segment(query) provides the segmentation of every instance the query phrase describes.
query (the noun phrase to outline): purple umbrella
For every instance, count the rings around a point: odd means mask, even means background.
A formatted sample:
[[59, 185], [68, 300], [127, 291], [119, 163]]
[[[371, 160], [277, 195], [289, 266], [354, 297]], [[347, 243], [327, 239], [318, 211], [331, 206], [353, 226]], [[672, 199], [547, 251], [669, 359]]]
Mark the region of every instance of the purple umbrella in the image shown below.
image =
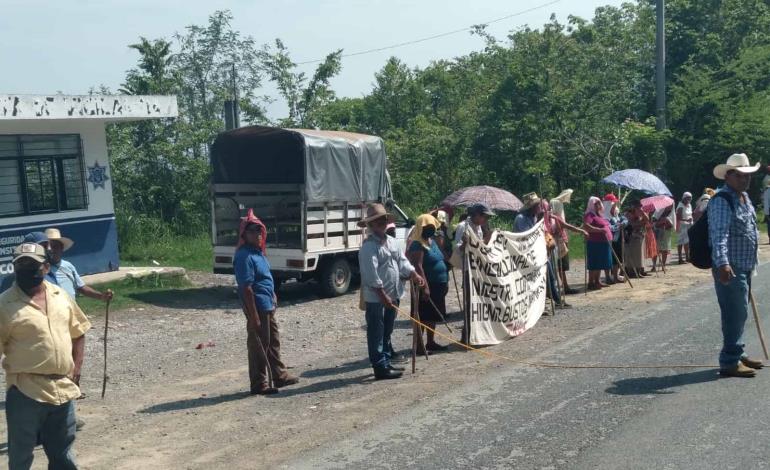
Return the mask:
[[657, 195], [661, 194], [664, 195], [672, 196], [672, 193], [660, 179], [650, 173], [636, 169], [627, 169], [614, 172], [600, 181], [611, 184], [634, 190], [639, 190], [650, 194]]
[[491, 209], [505, 211], [519, 211], [523, 206], [522, 202], [513, 194], [509, 192], [499, 188], [488, 186], [474, 186], [460, 189], [451, 194], [444, 199], [441, 204], [451, 207], [468, 207], [474, 204], [482, 203]]

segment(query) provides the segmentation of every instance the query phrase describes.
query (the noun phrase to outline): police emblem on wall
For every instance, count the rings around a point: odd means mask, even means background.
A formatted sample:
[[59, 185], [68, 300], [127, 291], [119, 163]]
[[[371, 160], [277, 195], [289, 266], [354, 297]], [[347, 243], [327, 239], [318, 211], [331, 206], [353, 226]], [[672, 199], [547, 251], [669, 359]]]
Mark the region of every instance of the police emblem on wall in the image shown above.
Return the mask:
[[94, 189], [100, 188], [105, 189], [105, 183], [109, 178], [107, 175], [106, 166], [100, 166], [97, 160], [93, 166], [87, 167], [88, 172], [88, 176], [87, 181], [93, 184]]

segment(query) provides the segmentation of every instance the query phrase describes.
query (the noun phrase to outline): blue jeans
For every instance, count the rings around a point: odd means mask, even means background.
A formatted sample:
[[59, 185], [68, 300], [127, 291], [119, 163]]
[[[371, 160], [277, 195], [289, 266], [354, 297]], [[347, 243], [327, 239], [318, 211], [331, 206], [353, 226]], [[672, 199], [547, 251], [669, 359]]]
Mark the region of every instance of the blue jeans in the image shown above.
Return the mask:
[[396, 309], [388, 309], [383, 305], [379, 303], [371, 303], [367, 302], [365, 314], [367, 331], [367, 342], [369, 359], [372, 366], [375, 370], [383, 370], [389, 367], [392, 353], [391, 335], [393, 331], [396, 314]]
[[713, 276], [715, 281], [715, 289], [721, 313], [721, 320], [723, 339], [723, 346], [719, 357], [720, 367], [727, 368], [736, 366], [742, 357], [748, 357], [744, 351], [743, 333], [749, 310], [749, 295], [751, 284], [751, 272], [735, 272], [735, 276], [727, 286], [719, 282], [717, 269], [712, 269]]
[[60, 405], [55, 405], [39, 402], [28, 397], [21, 392], [14, 386], [6, 392], [6, 411], [8, 443], [9, 470], [26, 470], [31, 467], [33, 460], [33, 451], [37, 444], [41, 443], [48, 458], [49, 464], [48, 469], [63, 470], [78, 469], [71, 451], [75, 439], [76, 427], [75, 407], [73, 401]]

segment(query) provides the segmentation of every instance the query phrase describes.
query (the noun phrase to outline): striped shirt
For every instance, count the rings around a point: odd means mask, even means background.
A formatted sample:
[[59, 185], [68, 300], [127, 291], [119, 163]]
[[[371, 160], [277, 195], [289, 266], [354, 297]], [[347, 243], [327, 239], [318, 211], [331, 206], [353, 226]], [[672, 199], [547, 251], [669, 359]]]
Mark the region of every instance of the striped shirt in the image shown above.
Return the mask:
[[740, 195], [725, 185], [719, 192], [727, 193], [732, 201], [732, 209], [729, 202], [722, 197], [713, 197], [708, 204], [709, 239], [712, 250], [712, 263], [715, 268], [729, 264], [735, 271], [746, 272], [753, 270], [757, 263], [758, 247], [758, 231], [756, 213], [747, 193], [742, 194], [745, 202], [740, 202]]

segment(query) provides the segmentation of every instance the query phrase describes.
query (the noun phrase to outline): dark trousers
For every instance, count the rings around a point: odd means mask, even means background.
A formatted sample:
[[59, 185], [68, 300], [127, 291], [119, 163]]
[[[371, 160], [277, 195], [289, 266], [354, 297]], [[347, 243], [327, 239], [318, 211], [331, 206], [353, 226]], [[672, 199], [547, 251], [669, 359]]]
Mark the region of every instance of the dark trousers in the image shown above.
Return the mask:
[[76, 428], [75, 408], [73, 400], [61, 405], [42, 403], [26, 396], [14, 386], [6, 392], [6, 406], [9, 470], [26, 470], [31, 467], [33, 460], [33, 451], [37, 444], [41, 443], [49, 462], [48, 468], [58, 470], [78, 469], [71, 451], [75, 438]]
[[282, 362], [280, 356], [280, 346], [278, 325], [274, 317], [274, 311], [266, 312], [258, 312], [261, 326], [255, 330], [247, 327], [247, 340], [249, 375], [252, 390], [257, 390], [268, 386], [268, 366], [272, 374], [273, 380], [278, 381], [284, 380], [287, 376], [286, 367]]
[[557, 305], [561, 305], [561, 297], [556, 279], [555, 271], [552, 263], [549, 258], [547, 268], [547, 277], [548, 287], [551, 297]]

